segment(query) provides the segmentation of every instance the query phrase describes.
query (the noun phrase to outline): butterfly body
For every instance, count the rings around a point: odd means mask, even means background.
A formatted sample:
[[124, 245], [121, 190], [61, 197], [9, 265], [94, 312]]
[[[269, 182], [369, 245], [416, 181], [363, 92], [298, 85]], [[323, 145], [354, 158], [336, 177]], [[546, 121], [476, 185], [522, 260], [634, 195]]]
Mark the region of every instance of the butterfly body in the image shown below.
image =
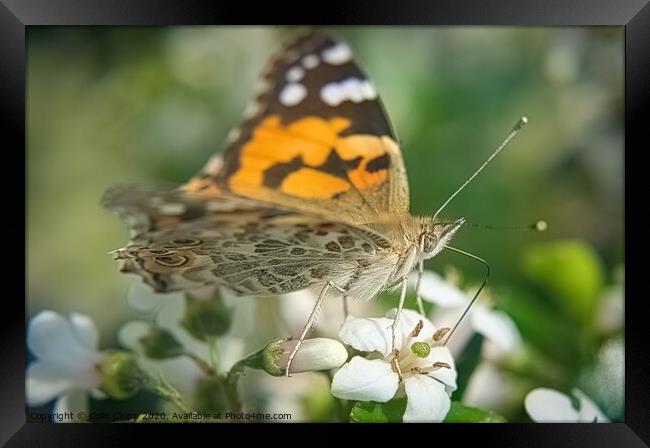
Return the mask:
[[441, 251], [464, 221], [446, 222], [410, 215], [407, 178], [399, 146], [373, 85], [354, 62], [348, 46], [321, 35], [311, 35], [298, 39], [273, 58], [264, 77], [264, 88], [257, 96], [242, 125], [231, 133], [224, 153], [213, 157], [195, 177], [176, 190], [165, 192], [120, 188], [107, 192], [104, 205], [119, 212], [130, 226], [131, 242], [115, 254], [123, 262], [122, 271], [140, 275], [156, 292], [187, 290], [213, 284], [241, 295], [262, 295], [281, 294], [314, 286], [331, 285], [347, 296], [369, 299], [384, 289], [399, 285], [417, 264]]

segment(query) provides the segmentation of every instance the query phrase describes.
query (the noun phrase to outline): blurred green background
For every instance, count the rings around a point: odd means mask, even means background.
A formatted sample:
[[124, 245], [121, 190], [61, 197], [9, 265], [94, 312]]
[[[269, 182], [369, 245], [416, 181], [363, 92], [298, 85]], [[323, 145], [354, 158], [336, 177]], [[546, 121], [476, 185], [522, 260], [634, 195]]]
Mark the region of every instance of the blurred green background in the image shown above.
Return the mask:
[[[323, 29], [349, 42], [358, 62], [375, 83], [399, 137], [410, 183], [412, 212], [430, 215], [484, 161], [521, 115], [529, 116], [529, 125], [486, 171], [445, 210], [446, 217], [465, 217], [472, 224], [515, 227], [543, 219], [550, 225], [546, 233], [467, 226], [459, 232], [454, 245], [489, 260], [493, 272], [490, 282], [498, 306], [511, 313], [525, 338], [564, 371], [554, 385], [562, 389], [576, 384], [608, 337], [593, 329], [599, 301], [612, 285], [623, 283], [623, 28], [500, 28], [460, 27], [456, 28], [339, 27]], [[75, 310], [95, 317], [106, 345], [115, 345], [115, 331], [130, 315], [125, 295], [132, 279], [119, 273], [108, 252], [127, 242], [125, 226], [98, 204], [102, 193], [113, 184], [128, 182], [180, 184], [190, 178], [216, 150], [251, 98], [257, 76], [271, 53], [300, 29], [269, 27], [29, 27], [27, 52], [28, 186], [28, 314], [49, 308], [65, 313]], [[481, 281], [482, 266], [447, 252], [428, 262], [430, 268], [440, 270], [447, 265], [455, 265], [470, 282]], [[622, 417], [622, 389], [619, 398], [594, 397], [614, 415]]]

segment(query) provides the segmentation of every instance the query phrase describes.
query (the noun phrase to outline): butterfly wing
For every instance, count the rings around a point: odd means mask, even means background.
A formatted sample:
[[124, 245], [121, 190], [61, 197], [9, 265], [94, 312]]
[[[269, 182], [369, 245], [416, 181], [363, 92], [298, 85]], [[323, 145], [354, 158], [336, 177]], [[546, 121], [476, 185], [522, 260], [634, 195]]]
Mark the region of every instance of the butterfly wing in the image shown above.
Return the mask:
[[162, 190], [148, 189], [135, 185], [124, 185], [109, 189], [102, 198], [102, 203], [104, 207], [117, 213], [128, 226], [129, 234], [132, 240], [136, 241], [147, 238], [150, 233], [180, 226], [189, 222], [215, 216], [228, 216], [231, 221], [236, 221], [238, 216], [244, 217], [250, 210], [269, 215], [283, 214], [277, 208], [252, 200], [234, 197], [220, 192], [211, 194], [209, 198], [188, 194], [181, 189]]
[[[379, 252], [388, 247], [389, 242], [371, 231], [339, 223], [315, 220], [302, 215], [259, 210], [207, 215], [148, 232], [133, 239], [127, 247], [116, 251], [116, 259], [123, 261], [122, 272], [137, 274], [158, 293], [191, 289], [209, 285], [223, 287], [241, 295], [259, 295], [284, 293], [298, 290], [330, 280], [344, 284], [348, 283], [359, 269], [381, 265], [368, 260], [372, 258], [383, 259]], [[389, 275], [390, 268], [383, 275]]]
[[[104, 206], [119, 212], [130, 227], [131, 241], [125, 248], [115, 251], [117, 259], [123, 261], [122, 271], [138, 274], [157, 291], [164, 292], [214, 285], [225, 287], [239, 294], [272, 294], [292, 291], [330, 280], [344, 286], [361, 269], [366, 273], [376, 270], [371, 287], [379, 289], [392, 268], [384, 253], [391, 245], [388, 240], [362, 224], [408, 212], [408, 187], [399, 148], [373, 87], [352, 60], [346, 46], [323, 36], [311, 35], [295, 42], [273, 59], [265, 77], [267, 87], [256, 99], [256, 112], [246, 119], [223, 155], [214, 156], [199, 175], [180, 188], [166, 192], [152, 191], [129, 187], [110, 190], [104, 197]], [[366, 291], [362, 296], [372, 297], [373, 291]]]
[[360, 268], [375, 270], [380, 278], [387, 276], [386, 265], [381, 263], [386, 258], [380, 253], [390, 247], [390, 242], [369, 228], [336, 222], [225, 194], [214, 195], [208, 198], [195, 196], [181, 190], [161, 191], [125, 186], [109, 190], [103, 197], [104, 207], [117, 212], [128, 225], [131, 240], [126, 247], [114, 251], [115, 259], [122, 261], [121, 271], [138, 275], [158, 293], [192, 289], [210, 285], [225, 287], [237, 294], [254, 295], [283, 293], [297, 290], [329, 280], [345, 286]]
[[199, 175], [185, 185], [185, 190], [190, 194], [207, 197], [225, 192], [320, 216], [334, 214], [349, 223], [367, 223], [387, 215], [400, 215], [408, 212], [408, 185], [401, 155], [396, 139], [374, 87], [353, 60], [348, 45], [317, 34], [311, 34], [292, 43], [272, 59], [263, 79], [264, 88], [256, 98], [244, 122], [235, 131], [223, 155], [212, 159]]

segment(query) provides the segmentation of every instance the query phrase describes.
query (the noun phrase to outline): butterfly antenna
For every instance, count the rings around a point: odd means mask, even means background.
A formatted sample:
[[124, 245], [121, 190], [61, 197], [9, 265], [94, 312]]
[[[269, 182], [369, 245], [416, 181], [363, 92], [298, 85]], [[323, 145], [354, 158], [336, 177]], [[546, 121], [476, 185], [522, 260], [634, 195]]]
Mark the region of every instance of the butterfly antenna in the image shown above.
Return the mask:
[[511, 226], [490, 225], [480, 224], [465, 221], [464, 226], [493, 230], [531, 230], [537, 232], [544, 232], [548, 229], [548, 225], [547, 221], [543, 220], [538, 220], [533, 223], [525, 225]]
[[433, 217], [434, 221], [439, 214], [455, 197], [459, 193], [498, 155], [500, 151], [504, 149], [508, 144], [528, 122], [528, 118], [524, 116], [519, 119], [508, 135], [492, 154], [488, 158], [454, 193], [448, 198], [436, 212]]
[[485, 266], [486, 270], [486, 275], [481, 285], [475, 294], [470, 302], [467, 306], [454, 326], [449, 332], [445, 341], [443, 345], [446, 345], [449, 341], [451, 337], [462, 321], [467, 314], [474, 303], [485, 286], [487, 282], [490, 275], [490, 266], [486, 261], [479, 257], [469, 253], [456, 248], [450, 246], [446, 246], [445, 248], [475, 260], [481, 263]]

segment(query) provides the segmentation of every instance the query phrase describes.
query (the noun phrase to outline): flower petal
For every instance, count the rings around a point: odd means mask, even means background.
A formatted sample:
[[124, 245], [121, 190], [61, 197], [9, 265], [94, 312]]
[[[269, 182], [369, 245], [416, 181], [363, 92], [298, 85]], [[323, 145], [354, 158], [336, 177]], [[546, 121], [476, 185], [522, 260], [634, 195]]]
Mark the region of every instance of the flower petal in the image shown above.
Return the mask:
[[139, 354], [144, 355], [144, 348], [140, 342], [141, 338], [147, 335], [151, 331], [152, 325], [143, 321], [130, 321], [123, 325], [118, 332], [118, 340], [121, 345]]
[[505, 312], [497, 310], [491, 310], [480, 304], [475, 304], [475, 308], [471, 313], [472, 325], [477, 333], [482, 335], [489, 340], [504, 352], [509, 353], [521, 346], [521, 336], [514, 322]]
[[92, 388], [89, 392], [91, 397], [96, 400], [102, 400], [108, 398], [107, 394], [97, 388], [93, 389]]
[[[433, 271], [425, 270], [422, 277], [420, 287], [420, 294], [423, 299], [442, 307], [453, 308], [466, 304], [468, 300], [466, 293], [461, 290], [450, 282], [444, 280], [443, 278]], [[413, 283], [413, 288], [415, 287], [415, 283]]]
[[571, 401], [568, 396], [558, 391], [547, 388], [536, 388], [527, 394], [524, 401], [525, 409], [533, 421], [542, 423], [549, 422], [579, 422], [579, 414], [573, 407]]
[[29, 406], [40, 406], [61, 395], [72, 389], [75, 386], [73, 377], [69, 376], [57, 369], [53, 369], [52, 366], [40, 361], [36, 361], [29, 366], [26, 373], [26, 401]]
[[[62, 396], [54, 403], [53, 413], [54, 421], [58, 423], [68, 423], [79, 422], [79, 420], [75, 420], [81, 412], [87, 415], [89, 407], [89, 401], [87, 392], [83, 390], [74, 390]], [[72, 415], [72, 418], [56, 418], [63, 415]]]
[[[348, 359], [348, 353], [344, 346], [337, 340], [326, 338], [305, 339], [300, 349], [296, 354], [292, 364], [291, 371], [297, 373], [302, 372], [313, 371], [328, 370], [340, 367]], [[285, 351], [278, 361], [278, 365], [286, 367], [290, 353], [295, 347], [298, 341], [294, 340], [282, 343]]]
[[[317, 298], [313, 290], [308, 288], [298, 291], [288, 293], [278, 296], [278, 304], [280, 316], [289, 328], [291, 336], [299, 336], [312, 311]], [[323, 321], [330, 321], [326, 318], [323, 318], [325, 309], [321, 309], [321, 318], [317, 319], [314, 327], [319, 327]], [[323, 308], [330, 302], [325, 301]]]
[[69, 319], [76, 334], [78, 340], [91, 350], [97, 350], [99, 346], [99, 332], [93, 320], [88, 316], [77, 313], [70, 313]]
[[[453, 356], [458, 357], [463, 351], [475, 333], [473, 328], [469, 319], [463, 319], [455, 330], [451, 338], [447, 342], [448, 334], [444, 339], [446, 347], [449, 349]], [[432, 312], [431, 321], [437, 326], [441, 328], [445, 327], [449, 328], [453, 328], [462, 314], [463, 309], [455, 308], [437, 308]]]
[[395, 394], [398, 387], [398, 376], [392, 369], [390, 364], [381, 359], [367, 360], [357, 355], [348, 363], [342, 366], [334, 376], [331, 387], [331, 392], [333, 396], [343, 399], [366, 401], [388, 402]]
[[578, 389], [574, 389], [572, 392], [579, 400], [580, 404], [580, 408], [579, 415], [580, 421], [587, 422], [609, 422], [609, 420], [591, 398], [588, 397], [585, 393]]
[[[436, 328], [426, 317], [413, 310], [407, 309], [403, 309], [398, 321], [398, 328], [396, 336], [396, 345], [401, 348], [403, 343], [407, 338], [410, 340], [411, 334], [421, 319], [423, 326], [419, 333], [417, 340], [431, 340]], [[396, 312], [396, 308], [388, 311], [386, 317], [391, 320], [391, 325]], [[391, 333], [390, 328], [387, 332]]]
[[130, 286], [127, 295], [128, 304], [135, 310], [148, 313], [153, 313], [166, 306], [168, 302], [172, 302], [184, 299], [184, 293], [177, 292], [173, 293], [156, 293], [147, 285], [140, 281], [134, 281]]
[[[360, 318], [348, 316], [339, 331], [339, 338], [345, 343], [360, 351], [368, 352], [379, 351], [384, 357], [390, 354], [392, 347], [390, 327], [392, 323], [392, 319], [384, 318]], [[401, 336], [397, 335], [400, 340]]]
[[403, 417], [403, 422], [441, 422], [446, 416], [450, 409], [451, 403], [449, 396], [445, 390], [445, 386], [436, 380], [425, 375], [416, 375], [405, 378], [404, 382], [407, 399], [407, 404], [405, 413]]
[[[29, 321], [27, 344], [32, 353], [40, 359], [44, 360], [73, 369], [77, 366], [81, 368], [94, 363], [101, 358], [101, 353], [87, 347], [88, 340], [82, 340], [75, 327], [70, 321], [54, 311], [45, 310], [41, 312]], [[82, 333], [88, 333], [88, 329], [82, 329]], [[89, 334], [84, 334], [83, 338], [88, 338]], [[82, 319], [77, 318], [77, 323], [80, 323]]]
[[161, 327], [173, 331], [180, 328], [180, 322], [185, 315], [186, 305], [186, 300], [184, 295], [179, 297], [175, 294], [164, 294], [169, 297], [164, 299], [164, 304], [158, 309], [158, 313], [156, 316], [156, 322]]
[[496, 367], [491, 362], [481, 361], [472, 373], [462, 397], [462, 402], [468, 405], [498, 411], [502, 409], [506, 403], [508, 397], [515, 393], [513, 384], [511, 379], [507, 377], [502, 370]]
[[457, 372], [454, 360], [449, 350], [443, 346], [433, 346], [429, 355], [426, 359], [429, 364], [432, 364], [436, 362], [442, 362], [448, 364], [451, 368], [442, 367], [428, 374], [428, 376], [436, 379], [444, 384], [446, 392], [450, 395], [457, 389]]
[[228, 334], [234, 336], [241, 338], [249, 338], [251, 334], [255, 333], [257, 327], [257, 323], [255, 319], [256, 313], [256, 305], [258, 302], [255, 297], [249, 296], [239, 296], [233, 297], [227, 296], [225, 290], [219, 290], [225, 305], [229, 307], [232, 311], [232, 323]]
[[[344, 323], [339, 332], [339, 339], [358, 350], [367, 352], [378, 351], [385, 357], [392, 353], [392, 326], [396, 308], [389, 311], [384, 318], [360, 318], [349, 316]], [[436, 328], [427, 318], [412, 310], [403, 309], [398, 321], [395, 339], [395, 348], [402, 350], [404, 342], [411, 340], [410, 335], [421, 319], [423, 322], [423, 327], [417, 340], [431, 339]]]
[[69, 324], [64, 317], [53, 311], [47, 310], [41, 312], [30, 320], [28, 330], [27, 344], [32, 353], [39, 358], [49, 355], [59, 344], [58, 340], [67, 337], [71, 339], [72, 335], [69, 328]]

